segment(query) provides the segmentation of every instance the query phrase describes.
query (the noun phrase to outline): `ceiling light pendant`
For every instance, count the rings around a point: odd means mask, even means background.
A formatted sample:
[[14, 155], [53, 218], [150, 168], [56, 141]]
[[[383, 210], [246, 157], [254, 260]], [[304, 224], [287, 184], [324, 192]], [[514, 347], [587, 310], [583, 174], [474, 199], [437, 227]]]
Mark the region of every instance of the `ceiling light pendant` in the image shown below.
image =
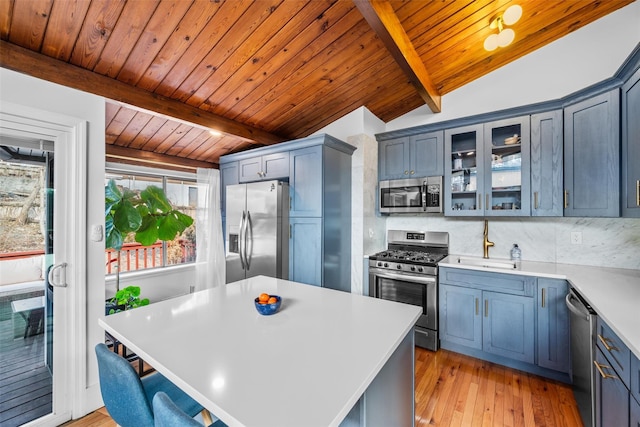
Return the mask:
[[505, 29], [503, 25], [511, 25], [518, 21], [522, 15], [522, 8], [518, 5], [512, 5], [503, 14], [498, 16], [491, 20], [490, 27], [492, 29], [498, 29], [498, 33], [489, 35], [484, 42], [484, 49], [488, 51], [492, 51], [499, 47], [505, 47], [512, 43], [515, 38], [515, 31], [509, 28]]

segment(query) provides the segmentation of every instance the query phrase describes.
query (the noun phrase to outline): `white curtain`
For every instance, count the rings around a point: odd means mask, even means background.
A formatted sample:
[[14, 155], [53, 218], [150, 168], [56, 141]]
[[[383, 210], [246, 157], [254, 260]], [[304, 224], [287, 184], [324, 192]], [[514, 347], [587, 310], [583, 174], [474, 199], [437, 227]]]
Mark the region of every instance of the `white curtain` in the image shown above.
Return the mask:
[[221, 221], [220, 178], [219, 170], [198, 168], [197, 172], [198, 192], [198, 203], [196, 213], [196, 291], [224, 285], [225, 281], [225, 267], [224, 240]]

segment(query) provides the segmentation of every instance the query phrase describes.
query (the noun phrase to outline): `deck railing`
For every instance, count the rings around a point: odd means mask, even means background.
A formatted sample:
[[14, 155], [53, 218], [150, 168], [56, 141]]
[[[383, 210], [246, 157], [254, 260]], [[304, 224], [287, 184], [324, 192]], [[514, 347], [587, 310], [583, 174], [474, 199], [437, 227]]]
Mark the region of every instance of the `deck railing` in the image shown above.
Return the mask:
[[[127, 243], [123, 245], [121, 256], [121, 272], [141, 270], [151, 268], [163, 266], [163, 244], [159, 242], [150, 246], [144, 246], [138, 243]], [[180, 248], [177, 255], [170, 256], [167, 263], [173, 265], [192, 262], [195, 262], [196, 252], [195, 243], [181, 239], [178, 242]], [[5, 261], [44, 255], [44, 250], [35, 250], [6, 253], [0, 253], [0, 261]], [[111, 249], [105, 250], [105, 257], [106, 275], [115, 274], [117, 263], [117, 251]]]
[[[159, 242], [149, 246], [143, 246], [138, 243], [127, 243], [123, 245], [121, 252], [121, 265], [120, 272], [141, 270], [151, 268], [163, 266], [163, 244]], [[180, 256], [168, 258], [168, 264], [179, 264], [193, 262], [195, 261], [195, 243], [185, 240], [179, 240], [180, 250]], [[105, 250], [106, 264], [106, 274], [115, 274], [116, 270], [118, 253], [114, 249]]]

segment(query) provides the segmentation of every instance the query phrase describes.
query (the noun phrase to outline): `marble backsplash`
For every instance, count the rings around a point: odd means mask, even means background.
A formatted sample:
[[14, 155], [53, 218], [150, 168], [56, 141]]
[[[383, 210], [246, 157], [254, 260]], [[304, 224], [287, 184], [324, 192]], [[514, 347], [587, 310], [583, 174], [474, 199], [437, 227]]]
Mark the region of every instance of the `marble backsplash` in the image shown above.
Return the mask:
[[[489, 239], [496, 244], [489, 250], [490, 257], [508, 259], [512, 245], [516, 242], [522, 250], [522, 260], [634, 269], [640, 269], [640, 219], [613, 218], [489, 218]], [[413, 216], [395, 215], [386, 218], [386, 229], [445, 231], [450, 233], [450, 253], [455, 254], [481, 257], [483, 253], [483, 218], [472, 219], [437, 216]], [[582, 244], [571, 244], [571, 232], [582, 232]]]

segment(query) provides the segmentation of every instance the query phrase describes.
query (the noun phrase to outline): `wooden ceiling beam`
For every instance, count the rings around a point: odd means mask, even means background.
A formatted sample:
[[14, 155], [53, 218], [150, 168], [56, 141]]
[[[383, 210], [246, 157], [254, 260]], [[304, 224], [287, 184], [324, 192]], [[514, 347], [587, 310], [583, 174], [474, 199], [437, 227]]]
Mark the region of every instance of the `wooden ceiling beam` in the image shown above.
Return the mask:
[[106, 160], [118, 163], [136, 164], [139, 165], [194, 172], [199, 168], [211, 168], [218, 169], [219, 165], [216, 163], [201, 161], [147, 151], [118, 146], [111, 144], [106, 144]]
[[12, 44], [2, 40], [0, 44], [0, 66], [21, 73], [107, 98], [127, 105], [191, 124], [197, 125], [261, 144], [269, 145], [282, 142], [287, 139], [251, 126], [246, 125], [163, 96], [123, 83], [119, 81]]
[[431, 111], [435, 113], [441, 112], [441, 96], [413, 45], [402, 26], [390, 3], [386, 0], [354, 0], [355, 5], [378, 36], [399, 66], [407, 76]]

